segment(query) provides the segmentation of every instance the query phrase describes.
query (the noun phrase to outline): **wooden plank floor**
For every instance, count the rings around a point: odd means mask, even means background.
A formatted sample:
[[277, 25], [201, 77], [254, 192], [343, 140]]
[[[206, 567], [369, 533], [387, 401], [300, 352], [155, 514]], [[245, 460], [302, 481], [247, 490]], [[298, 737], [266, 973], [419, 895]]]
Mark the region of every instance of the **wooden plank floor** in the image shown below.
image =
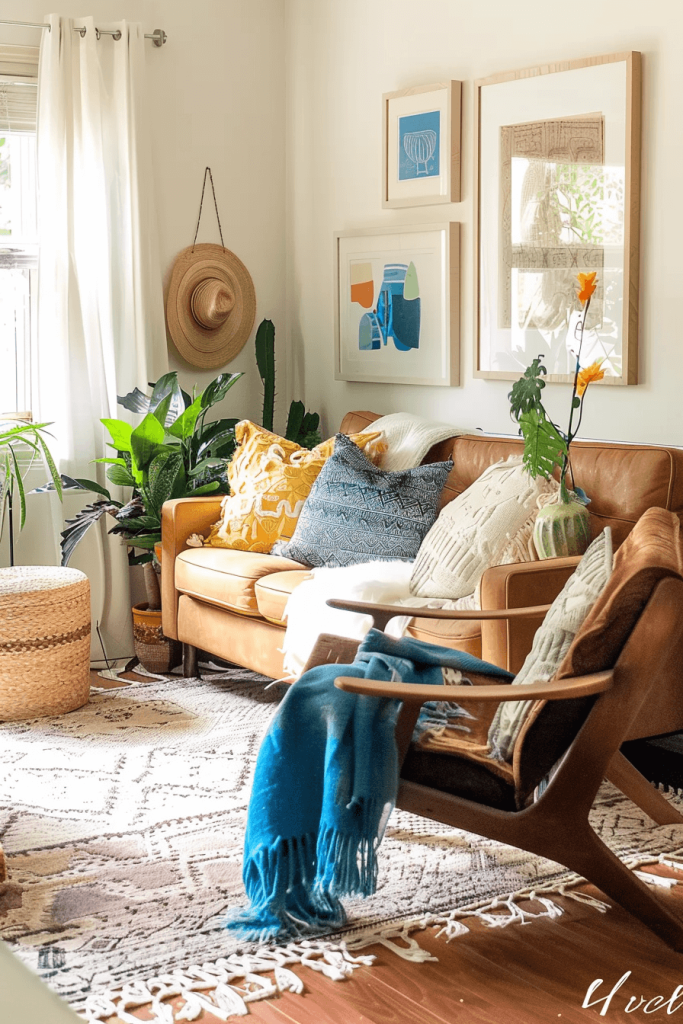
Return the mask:
[[[588, 1020], [669, 1022], [680, 1005], [683, 1024], [683, 955], [674, 952], [617, 905], [605, 913], [566, 898], [554, 897], [565, 912], [559, 920], [542, 919], [501, 929], [490, 929], [477, 920], [467, 921], [471, 932], [448, 943], [431, 929], [414, 934], [420, 945], [438, 958], [438, 962], [412, 963], [378, 944], [363, 951], [377, 955], [373, 967], [361, 967], [345, 982], [333, 982], [308, 968], [292, 967], [306, 985], [302, 996], [286, 992], [277, 998], [248, 1004], [252, 1024], [485, 1024], [548, 1024], [551, 1020], [567, 1024]], [[682, 880], [669, 890], [657, 888], [657, 895], [683, 918], [683, 873], [653, 866], [653, 872]], [[591, 1008], [581, 1008], [590, 984], [600, 977], [604, 982], [591, 998], [601, 1000], [629, 970], [630, 975], [605, 1007], [601, 1001]], [[219, 1024], [219, 1018], [204, 1011], [198, 1019], [205, 1024]], [[141, 1020], [151, 1019], [146, 1007], [127, 1011]], [[600, 898], [601, 894], [590, 885], [581, 890]], [[108, 685], [93, 674], [93, 685]], [[681, 995], [670, 998], [681, 984]], [[115, 1016], [108, 1024], [122, 1024]]]
[[[605, 913], [559, 896], [555, 900], [566, 912], [561, 918], [498, 929], [488, 928], [476, 920], [469, 922], [470, 933], [447, 943], [430, 928], [414, 936], [439, 961], [419, 964], [403, 960], [380, 944], [363, 950], [378, 957], [372, 967], [361, 967], [345, 982], [333, 982], [308, 968], [292, 967], [306, 985], [302, 996], [284, 992], [279, 998], [249, 1003], [250, 1019], [256, 1024], [483, 1024], [543, 1024], [559, 1020], [564, 1024], [601, 1019], [602, 1002], [591, 1008], [581, 1008], [590, 984], [600, 977], [604, 983], [592, 996], [596, 1001], [607, 995], [628, 970], [631, 974], [613, 996], [603, 1016], [607, 1021], [669, 1021], [679, 1007], [683, 1010], [683, 955], [672, 951], [618, 906]], [[681, 885], [656, 893], [683, 918], [683, 873], [653, 868], [658, 873], [681, 878]], [[202, 1011], [202, 1024], [219, 1024], [219, 1017]], [[130, 1012], [142, 1020], [151, 1019], [145, 1007]], [[600, 896], [595, 888], [585, 885], [582, 891]], [[671, 996], [681, 984], [681, 993], [671, 1002]], [[120, 1024], [119, 1018], [111, 1018], [109, 1024]]]

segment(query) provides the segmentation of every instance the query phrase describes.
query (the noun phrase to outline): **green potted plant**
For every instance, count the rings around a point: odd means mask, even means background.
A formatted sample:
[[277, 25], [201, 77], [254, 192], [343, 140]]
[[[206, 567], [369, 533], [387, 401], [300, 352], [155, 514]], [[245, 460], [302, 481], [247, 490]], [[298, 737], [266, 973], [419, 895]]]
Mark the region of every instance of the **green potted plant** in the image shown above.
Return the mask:
[[[14, 566], [14, 512], [15, 490], [19, 500], [20, 520], [20, 529], [24, 528], [26, 517], [26, 493], [24, 485], [24, 478], [36, 457], [44, 459], [50, 473], [52, 486], [62, 500], [62, 483], [53, 458], [45, 439], [49, 423], [31, 423], [0, 420], [0, 538], [3, 533], [6, 517], [8, 522], [9, 538], [9, 556], [10, 566]], [[27, 448], [31, 453], [29, 464], [22, 474], [19, 460], [22, 450]]]
[[597, 277], [594, 273], [578, 275], [579, 288], [578, 296], [583, 312], [577, 324], [578, 343], [568, 426], [566, 432], [550, 420], [541, 398], [545, 383], [543, 377], [547, 374], [542, 355], [534, 359], [521, 378], [514, 384], [509, 396], [512, 417], [516, 420], [524, 440], [524, 464], [531, 475], [549, 477], [559, 470], [559, 500], [542, 508], [537, 517], [534, 529], [534, 542], [540, 558], [583, 554], [591, 540], [590, 516], [586, 507], [589, 500], [581, 488], [575, 485], [572, 474], [572, 488], [568, 487], [568, 475], [571, 471], [570, 447], [580, 428], [587, 385], [604, 377], [600, 360], [582, 369], [580, 362], [585, 324], [591, 297], [596, 288]]
[[159, 564], [153, 549], [161, 542], [161, 509], [166, 501], [182, 497], [229, 493], [225, 469], [235, 447], [234, 430], [237, 419], [205, 420], [209, 410], [223, 399], [242, 374], [221, 373], [200, 393], [193, 398], [180, 388], [176, 371], [159, 378], [148, 396], [138, 389], [119, 399], [119, 404], [131, 412], [145, 414], [136, 428], [121, 419], [105, 419], [101, 421], [108, 431], [113, 454], [94, 461], [107, 464], [107, 477], [113, 484], [132, 489], [127, 502], [115, 500], [107, 489], [94, 481], [82, 478], [73, 481], [74, 485], [101, 496], [68, 522], [62, 534], [62, 565], [67, 565], [76, 546], [90, 527], [104, 515], [110, 515], [117, 523], [109, 532], [122, 537], [129, 546], [129, 564], [143, 564], [148, 601], [133, 608], [136, 654], [143, 666], [153, 671], [166, 671], [180, 660], [180, 645], [164, 637], [161, 627], [161, 597], [158, 576]]

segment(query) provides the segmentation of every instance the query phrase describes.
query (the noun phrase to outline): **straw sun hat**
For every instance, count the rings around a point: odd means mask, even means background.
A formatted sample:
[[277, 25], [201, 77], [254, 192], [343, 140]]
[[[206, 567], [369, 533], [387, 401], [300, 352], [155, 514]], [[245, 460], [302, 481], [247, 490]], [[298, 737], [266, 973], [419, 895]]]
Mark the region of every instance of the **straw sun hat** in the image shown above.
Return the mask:
[[205, 243], [187, 247], [178, 254], [172, 270], [166, 306], [168, 329], [179, 353], [191, 365], [206, 369], [218, 368], [228, 363], [240, 352], [251, 332], [255, 320], [256, 302], [253, 281], [246, 267], [234, 253], [220, 245]]

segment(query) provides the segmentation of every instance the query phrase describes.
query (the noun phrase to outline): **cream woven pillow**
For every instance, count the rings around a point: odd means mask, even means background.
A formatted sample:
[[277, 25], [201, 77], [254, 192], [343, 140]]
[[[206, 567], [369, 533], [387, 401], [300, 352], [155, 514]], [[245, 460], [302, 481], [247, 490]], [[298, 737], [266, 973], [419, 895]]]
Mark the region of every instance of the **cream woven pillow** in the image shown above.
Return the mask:
[[488, 468], [469, 488], [444, 507], [419, 549], [410, 583], [411, 592], [417, 596], [456, 599], [472, 594], [477, 588], [486, 569], [494, 565], [536, 559], [532, 536], [540, 495], [556, 493], [558, 486], [556, 480], [535, 479], [523, 468], [521, 456], [511, 456]]
[[[546, 682], [556, 674], [575, 637], [612, 574], [613, 558], [611, 531], [608, 526], [591, 544], [561, 592], [552, 604], [543, 622], [535, 634], [531, 650], [511, 685], [532, 684], [536, 682]], [[488, 736], [491, 757], [500, 760], [511, 760], [518, 734], [532, 704], [533, 700], [501, 701], [492, 722]]]

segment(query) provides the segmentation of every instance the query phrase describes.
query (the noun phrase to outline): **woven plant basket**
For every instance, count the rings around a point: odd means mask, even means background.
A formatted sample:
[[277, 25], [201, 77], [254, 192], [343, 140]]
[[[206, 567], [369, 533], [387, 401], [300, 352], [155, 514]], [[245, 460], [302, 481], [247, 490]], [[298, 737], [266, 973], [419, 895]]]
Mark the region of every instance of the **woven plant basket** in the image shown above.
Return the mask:
[[163, 633], [161, 622], [161, 610], [148, 610], [148, 603], [146, 602], [133, 606], [133, 630], [135, 654], [144, 668], [151, 673], [165, 674], [181, 663], [182, 657], [182, 645], [179, 641], [166, 637]]
[[74, 710], [88, 702], [90, 689], [90, 590], [88, 578], [78, 570], [58, 567], [21, 566], [0, 569], [0, 721], [11, 721], [60, 714]]

